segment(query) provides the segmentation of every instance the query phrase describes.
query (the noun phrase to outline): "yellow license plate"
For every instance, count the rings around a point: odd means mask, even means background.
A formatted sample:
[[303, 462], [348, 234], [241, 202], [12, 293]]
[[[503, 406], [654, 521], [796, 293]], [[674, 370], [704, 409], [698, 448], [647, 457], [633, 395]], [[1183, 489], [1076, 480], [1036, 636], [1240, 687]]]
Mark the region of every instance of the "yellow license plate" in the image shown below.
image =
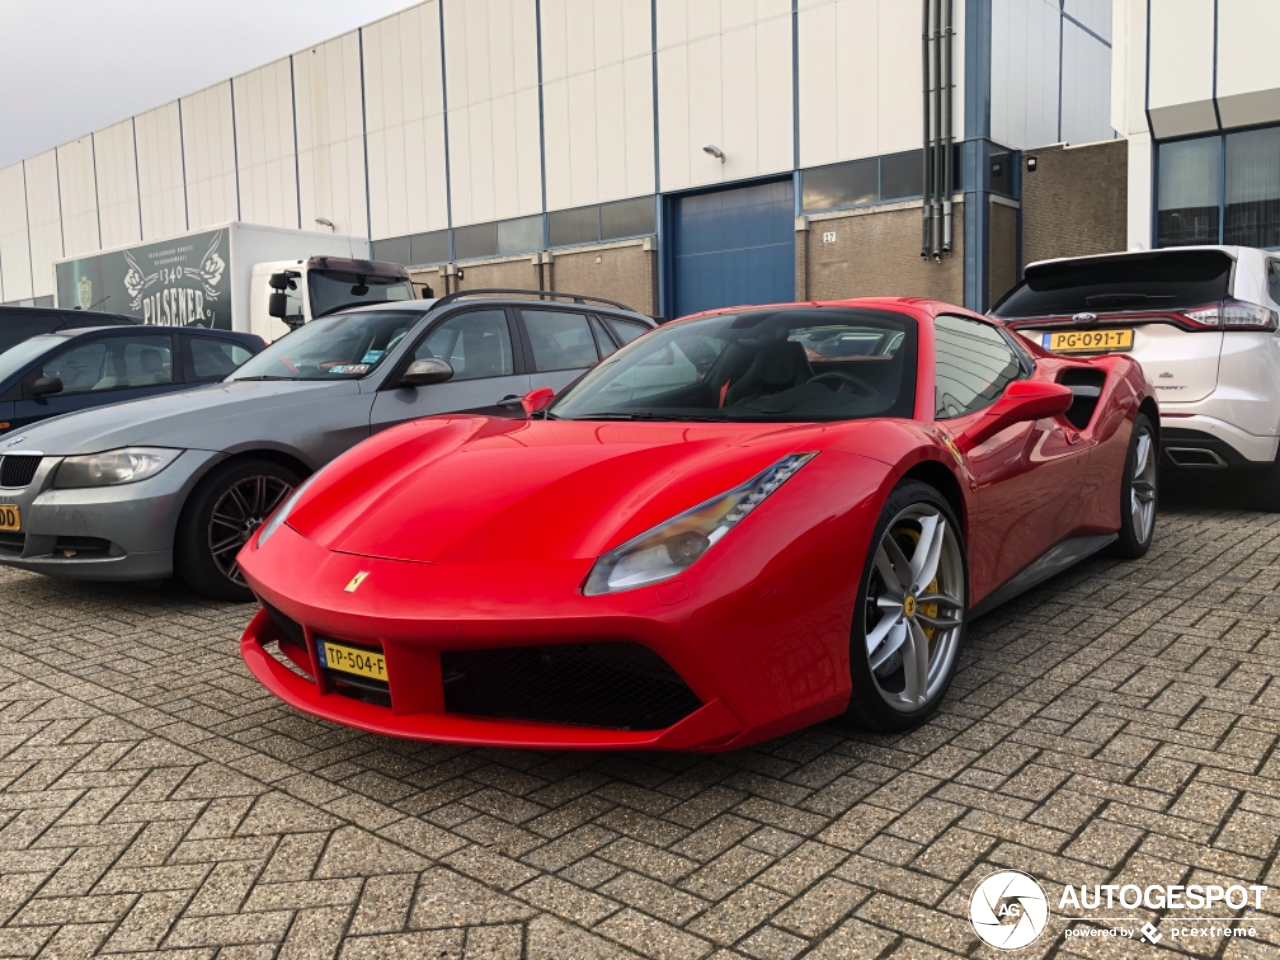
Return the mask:
[[0, 504], [0, 531], [20, 531], [21, 527], [20, 513], [19, 509], [16, 505], [8, 504]]
[[341, 645], [326, 641], [320, 641], [317, 645], [321, 665], [329, 669], [387, 682], [387, 675], [385, 657], [381, 654], [368, 650]]
[[1130, 351], [1133, 347], [1134, 333], [1133, 329], [1113, 329], [1111, 330], [1080, 330], [1058, 331], [1045, 333], [1042, 341], [1044, 348], [1052, 352], [1065, 353], [1093, 353]]

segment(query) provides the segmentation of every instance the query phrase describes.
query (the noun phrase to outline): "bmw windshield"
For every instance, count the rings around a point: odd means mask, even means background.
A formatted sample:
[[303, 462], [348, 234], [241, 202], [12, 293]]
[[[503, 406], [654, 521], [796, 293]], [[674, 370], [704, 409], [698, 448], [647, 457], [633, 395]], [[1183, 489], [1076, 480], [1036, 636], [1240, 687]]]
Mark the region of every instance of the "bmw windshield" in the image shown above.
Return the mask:
[[325, 380], [358, 379], [372, 373], [423, 315], [417, 311], [399, 310], [340, 314], [314, 320], [274, 342], [227, 377], [227, 381], [260, 380]]
[[914, 414], [917, 329], [913, 318], [884, 311], [809, 307], [742, 310], [674, 323], [646, 334], [600, 363], [559, 397], [549, 410], [550, 418], [586, 420], [702, 420], [810, 422], [882, 417], [910, 417]]

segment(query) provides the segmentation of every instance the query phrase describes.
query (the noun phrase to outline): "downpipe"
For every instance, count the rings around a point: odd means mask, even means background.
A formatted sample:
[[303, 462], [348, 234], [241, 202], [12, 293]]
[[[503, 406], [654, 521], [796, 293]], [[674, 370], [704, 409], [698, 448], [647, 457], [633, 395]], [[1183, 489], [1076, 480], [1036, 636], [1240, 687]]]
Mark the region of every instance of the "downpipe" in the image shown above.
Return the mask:
[[944, 145], [943, 232], [942, 253], [949, 256], [952, 250], [954, 174], [953, 167], [953, 59], [952, 55], [953, 35], [953, 0], [943, 0], [943, 76], [941, 83], [946, 92], [943, 101], [942, 123], [944, 132]]
[[930, 52], [930, 0], [922, 0], [922, 82], [923, 98], [922, 109], [923, 125], [922, 148], [922, 242], [920, 255], [923, 260], [929, 258], [932, 229], [931, 183], [932, 175], [930, 160], [932, 136], [930, 89], [931, 83]]
[[941, 240], [943, 213], [943, 159], [937, 155], [942, 135], [941, 123], [943, 102], [942, 93], [943, 80], [942, 65], [942, 31], [941, 16], [942, 0], [933, 0], [933, 35], [934, 41], [933, 58], [933, 94], [935, 127], [930, 148], [933, 153], [933, 173], [931, 250], [932, 258], [936, 263], [941, 263]]

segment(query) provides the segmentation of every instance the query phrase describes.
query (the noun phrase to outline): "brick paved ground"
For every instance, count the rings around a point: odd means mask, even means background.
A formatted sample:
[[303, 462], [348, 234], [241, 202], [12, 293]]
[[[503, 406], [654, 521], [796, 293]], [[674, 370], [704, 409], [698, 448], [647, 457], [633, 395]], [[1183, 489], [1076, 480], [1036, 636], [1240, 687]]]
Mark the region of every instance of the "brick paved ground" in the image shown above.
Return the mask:
[[[1095, 561], [974, 625], [956, 684], [940, 716], [908, 737], [860, 737], [834, 723], [725, 757], [589, 755], [468, 750], [383, 740], [301, 717], [264, 694], [242, 667], [235, 642], [248, 610], [196, 601], [181, 593], [64, 585], [12, 572], [0, 578], [0, 957], [147, 954], [201, 958], [597, 958], [921, 958], [985, 954], [964, 918], [973, 885], [998, 865], [1026, 870], [1044, 881], [1055, 907], [1061, 883], [1280, 883], [1275, 855], [1280, 811], [1277, 656], [1280, 652], [1280, 517], [1183, 504], [1164, 514], [1153, 554], [1135, 565]], [[1185, 946], [1066, 940], [1056, 916], [1046, 937], [1019, 956], [1172, 956]], [[1267, 942], [1208, 940], [1191, 945], [1196, 956], [1277, 956], [1280, 920], [1265, 911], [1248, 917]]]

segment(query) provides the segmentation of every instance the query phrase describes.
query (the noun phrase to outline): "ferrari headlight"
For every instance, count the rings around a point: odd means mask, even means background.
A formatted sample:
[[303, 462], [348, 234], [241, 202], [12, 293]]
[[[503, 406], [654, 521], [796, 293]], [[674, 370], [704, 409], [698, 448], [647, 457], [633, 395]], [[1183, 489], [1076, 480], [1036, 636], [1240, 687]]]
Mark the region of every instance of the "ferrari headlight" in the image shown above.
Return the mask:
[[261, 527], [258, 536], [257, 544], [259, 548], [265, 545], [268, 539], [283, 523], [302, 494], [321, 472], [319, 470], [295, 488], [289, 496]]
[[680, 574], [695, 562], [714, 544], [817, 454], [808, 452], [787, 456], [744, 484], [671, 519], [630, 540], [601, 556], [594, 565], [583, 588], [585, 595], [592, 596], [621, 591], [661, 581]]
[[90, 455], [65, 458], [57, 469], [54, 486], [58, 488], [77, 488], [116, 485], [140, 481], [156, 475], [173, 462], [183, 451], [178, 449], [147, 447], [130, 447]]

